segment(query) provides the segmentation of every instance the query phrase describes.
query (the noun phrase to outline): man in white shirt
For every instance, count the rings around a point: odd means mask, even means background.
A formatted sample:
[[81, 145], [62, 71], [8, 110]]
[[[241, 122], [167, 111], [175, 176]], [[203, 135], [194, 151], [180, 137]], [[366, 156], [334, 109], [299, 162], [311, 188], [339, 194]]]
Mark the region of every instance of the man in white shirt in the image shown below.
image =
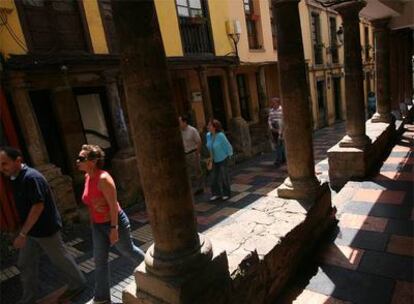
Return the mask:
[[185, 156], [188, 174], [190, 179], [193, 194], [198, 194], [203, 192], [203, 180], [201, 174], [200, 162], [201, 140], [199, 133], [197, 129], [188, 124], [188, 118], [184, 115], [179, 117], [179, 121], [184, 147]]

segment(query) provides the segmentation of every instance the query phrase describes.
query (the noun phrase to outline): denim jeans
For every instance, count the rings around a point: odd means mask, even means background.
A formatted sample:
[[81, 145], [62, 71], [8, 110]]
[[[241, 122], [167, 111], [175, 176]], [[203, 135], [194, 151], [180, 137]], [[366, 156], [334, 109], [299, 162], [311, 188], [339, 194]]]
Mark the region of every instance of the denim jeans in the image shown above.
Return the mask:
[[[109, 238], [110, 230], [110, 223], [92, 223], [93, 251], [95, 263], [95, 300], [99, 301], [103, 301], [105, 300], [110, 301], [111, 297], [110, 294], [110, 276], [108, 258], [110, 247], [110, 242]], [[133, 262], [137, 264], [143, 260], [145, 253], [135, 245], [132, 240], [130, 230], [130, 223], [128, 218], [124, 211], [119, 211], [118, 226], [119, 240], [114, 246], [122, 255], [128, 258]]]
[[214, 196], [231, 196], [231, 192], [230, 179], [228, 169], [228, 160], [226, 157], [226, 159], [220, 162], [214, 162], [213, 164], [212, 177], [212, 184], [211, 189], [213, 197]]
[[50, 260], [65, 276], [68, 283], [68, 288], [73, 289], [78, 288], [86, 284], [86, 280], [85, 278], [77, 266], [75, 261], [65, 248], [61, 236], [60, 231], [51, 236], [38, 238], [28, 236], [24, 247], [19, 251], [18, 264], [21, 274], [20, 276], [23, 289], [23, 294], [19, 302], [20, 303], [30, 304], [35, 302], [38, 290], [39, 274], [39, 260], [42, 250], [46, 253]]
[[279, 139], [276, 146], [276, 162], [283, 163], [286, 161], [285, 150], [284, 144], [284, 140], [283, 139]]

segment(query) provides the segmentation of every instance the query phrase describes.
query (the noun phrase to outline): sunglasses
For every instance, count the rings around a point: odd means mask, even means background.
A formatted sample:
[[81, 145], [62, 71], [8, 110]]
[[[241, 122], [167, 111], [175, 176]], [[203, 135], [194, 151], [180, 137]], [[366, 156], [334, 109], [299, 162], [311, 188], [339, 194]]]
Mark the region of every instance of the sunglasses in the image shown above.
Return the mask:
[[84, 162], [90, 159], [86, 158], [88, 157], [82, 156], [78, 156], [76, 159], [77, 162]]

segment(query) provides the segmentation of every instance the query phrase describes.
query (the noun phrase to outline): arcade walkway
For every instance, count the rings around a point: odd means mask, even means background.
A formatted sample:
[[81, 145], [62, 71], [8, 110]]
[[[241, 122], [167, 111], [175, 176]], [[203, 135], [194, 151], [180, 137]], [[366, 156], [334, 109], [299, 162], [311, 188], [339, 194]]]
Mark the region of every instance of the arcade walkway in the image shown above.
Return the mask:
[[276, 304], [343, 304], [347, 303], [362, 304], [410, 304], [414, 303], [414, 286], [413, 282], [414, 254], [413, 228], [414, 212], [414, 125], [406, 125], [406, 130], [383, 165], [378, 175], [369, 181], [361, 182], [349, 182], [334, 199], [334, 204], [338, 210], [337, 217], [339, 221], [337, 229], [324, 241], [314, 261], [303, 266], [301, 273], [283, 298]]
[[[338, 210], [338, 227], [323, 243], [315, 260], [303, 266], [301, 272], [277, 304], [294, 303], [319, 304], [367, 303], [413, 303], [413, 249], [414, 150], [413, 146], [414, 126], [409, 124], [405, 133], [381, 168], [380, 174], [370, 181], [360, 183], [356, 182], [349, 183], [337, 194], [333, 193], [334, 204]], [[232, 184], [233, 196], [228, 202], [208, 202], [209, 192], [197, 197], [195, 206], [200, 231], [204, 232], [213, 227], [218, 227], [223, 220], [260, 198], [283, 182], [287, 174], [285, 165], [276, 170], [272, 163], [272, 154], [266, 154], [239, 165], [232, 172]], [[88, 279], [90, 288], [81, 295], [75, 303], [86, 303], [93, 297], [93, 270], [92, 245], [88, 226], [78, 226], [67, 230], [66, 237], [68, 247]], [[314, 147], [317, 175], [323, 179], [327, 178], [327, 168], [326, 151], [344, 135], [344, 123], [317, 131], [314, 135]], [[135, 266], [121, 258], [115, 250], [111, 253], [112, 293], [114, 303], [121, 303], [121, 292], [133, 279], [132, 273]], [[19, 273], [12, 258], [8, 262], [2, 261], [0, 292], [2, 303], [15, 303], [20, 295]], [[45, 257], [41, 265], [41, 286], [43, 298], [39, 303], [51, 304], [62, 291], [63, 282]], [[152, 243], [152, 233], [145, 212], [129, 210], [133, 236], [138, 245], [145, 250]]]

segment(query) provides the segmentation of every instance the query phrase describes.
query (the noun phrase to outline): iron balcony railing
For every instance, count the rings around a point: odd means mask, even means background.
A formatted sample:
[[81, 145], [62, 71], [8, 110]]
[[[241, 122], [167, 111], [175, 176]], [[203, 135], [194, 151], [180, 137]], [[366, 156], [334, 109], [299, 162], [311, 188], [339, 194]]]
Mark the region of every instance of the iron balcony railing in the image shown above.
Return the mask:
[[205, 17], [180, 17], [180, 26], [181, 34], [183, 42], [184, 53], [187, 55], [209, 55], [213, 54], [213, 49], [209, 26], [209, 19]]

